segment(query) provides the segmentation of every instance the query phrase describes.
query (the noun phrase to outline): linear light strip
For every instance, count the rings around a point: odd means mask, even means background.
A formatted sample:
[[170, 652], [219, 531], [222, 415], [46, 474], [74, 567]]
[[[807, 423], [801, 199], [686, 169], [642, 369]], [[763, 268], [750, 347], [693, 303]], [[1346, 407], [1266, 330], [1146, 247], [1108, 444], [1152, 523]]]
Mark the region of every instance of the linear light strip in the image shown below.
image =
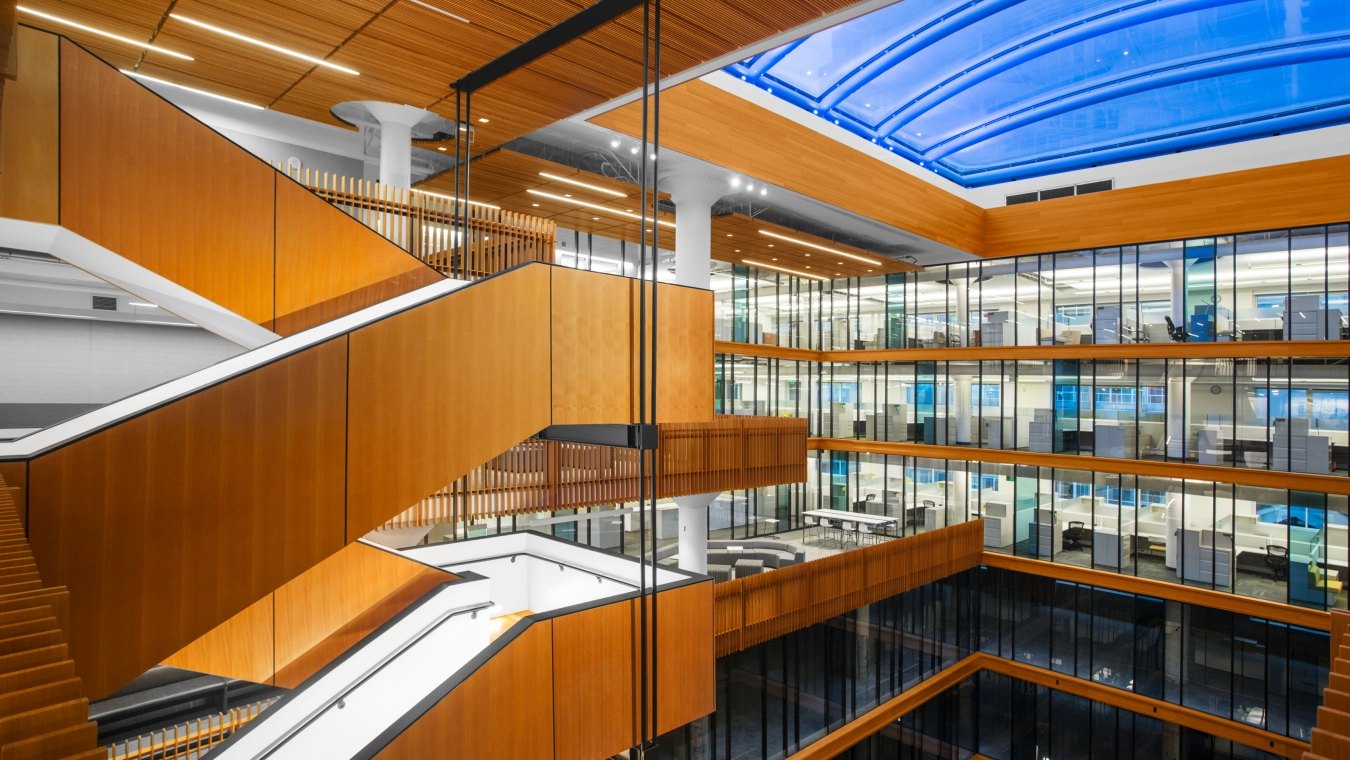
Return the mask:
[[[457, 200], [454, 196], [418, 189], [414, 189], [414, 192], [454, 202]], [[488, 203], [467, 199], [463, 201], [470, 205], [499, 210], [500, 206]]]
[[628, 194], [588, 183], [574, 179], [541, 171], [538, 175], [551, 180], [557, 181], [584, 188], [597, 192], [617, 197], [627, 197]]
[[[642, 217], [637, 214], [610, 208], [601, 205], [553, 194], [535, 189], [526, 189], [528, 193], [560, 202], [578, 205], [600, 211], [641, 221]], [[675, 226], [673, 222], [657, 219], [657, 224], [671, 227]]]
[[467, 24], [473, 23], [468, 19], [422, 1], [423, 0], [407, 0], [413, 4], [443, 15]]
[[816, 244], [811, 242], [761, 229], [759, 233], [766, 236], [808, 247], [824, 252], [844, 257], [875, 266], [882, 266], [884, 262], [855, 254], [845, 252], [825, 246]]
[[257, 110], [266, 110], [264, 106], [237, 99], [201, 89], [150, 76], [126, 69], [120, 69], [121, 73], [137, 79], [188, 91], [208, 97], [232, 103]]
[[230, 38], [302, 60], [320, 66], [332, 69], [355, 76], [360, 76], [358, 71], [309, 55], [273, 44], [176, 13], [170, 13], [171, 17], [183, 22]]
[[21, 5], [17, 5], [17, 10], [47, 20], [120, 42], [144, 50], [156, 52], [189, 61], [196, 60], [191, 56], [144, 42], [139, 41], [100, 29], [88, 26], [78, 22]]
[[802, 277], [823, 281], [829, 281], [828, 277], [821, 276], [775, 265], [748, 259], [742, 259], [742, 263], [757, 267], [770, 269]]

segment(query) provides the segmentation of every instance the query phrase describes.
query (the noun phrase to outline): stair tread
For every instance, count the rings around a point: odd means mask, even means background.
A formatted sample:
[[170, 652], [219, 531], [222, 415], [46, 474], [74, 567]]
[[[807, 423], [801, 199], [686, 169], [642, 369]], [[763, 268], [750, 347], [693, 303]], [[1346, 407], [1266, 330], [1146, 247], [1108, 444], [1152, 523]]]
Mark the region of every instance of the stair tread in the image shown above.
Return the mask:
[[80, 753], [86, 753], [91, 749], [96, 749], [97, 737], [97, 725], [91, 722], [86, 722], [80, 725], [71, 726], [0, 747], [0, 760], [46, 760], [52, 757]]

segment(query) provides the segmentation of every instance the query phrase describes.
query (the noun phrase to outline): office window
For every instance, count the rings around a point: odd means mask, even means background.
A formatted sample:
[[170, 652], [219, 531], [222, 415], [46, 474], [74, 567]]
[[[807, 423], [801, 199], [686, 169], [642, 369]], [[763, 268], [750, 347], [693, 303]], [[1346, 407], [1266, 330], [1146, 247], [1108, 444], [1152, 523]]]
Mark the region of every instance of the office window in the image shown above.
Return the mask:
[[971, 405], [974, 407], [984, 406], [989, 407], [998, 407], [1000, 404], [1000, 394], [1001, 386], [998, 384], [973, 384], [971, 388]]
[[1081, 409], [1088, 410], [1092, 409], [1092, 386], [1086, 385], [1081, 386], [1065, 385], [1055, 385], [1055, 409], [1070, 411], [1079, 409], [1079, 399], [1084, 400]]
[[1333, 430], [1347, 430], [1350, 425], [1350, 395], [1345, 392], [1331, 391], [1312, 391], [1311, 396], [1311, 427], [1318, 429]]
[[1139, 411], [1146, 413], [1156, 413], [1160, 414], [1165, 412], [1166, 399], [1165, 390], [1162, 386], [1144, 386], [1139, 389], [1140, 393]]
[[1285, 504], [1257, 504], [1258, 521], [1268, 523], [1320, 529], [1327, 524], [1342, 526], [1350, 525], [1350, 521], [1345, 514], [1323, 508], [1298, 506], [1292, 506]]
[[1068, 326], [1078, 326], [1087, 327], [1092, 323], [1092, 304], [1081, 304], [1077, 305], [1071, 305], [1055, 306], [1055, 321], [1060, 324]]
[[999, 479], [997, 475], [980, 475], [972, 473], [970, 477], [971, 488], [974, 489], [988, 490], [992, 491], [997, 489]]
[[1096, 392], [1096, 406], [1099, 411], [1133, 412], [1136, 408], [1136, 389], [1132, 387], [1097, 387]]

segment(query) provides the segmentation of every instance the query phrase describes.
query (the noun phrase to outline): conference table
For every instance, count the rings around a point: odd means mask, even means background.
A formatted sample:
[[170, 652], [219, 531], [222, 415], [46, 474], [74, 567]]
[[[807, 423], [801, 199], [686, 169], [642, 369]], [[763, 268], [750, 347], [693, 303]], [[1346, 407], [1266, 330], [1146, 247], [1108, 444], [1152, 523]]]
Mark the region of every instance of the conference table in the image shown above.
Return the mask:
[[[855, 526], [851, 532], [856, 542], [859, 535], [857, 526], [864, 525], [868, 526], [870, 530], [894, 524], [898, 521], [898, 517], [828, 509], [804, 510], [801, 515], [811, 517], [817, 520], [825, 520], [836, 521], [842, 524], [851, 524]], [[841, 528], [840, 544], [841, 548], [844, 541], [844, 532]]]

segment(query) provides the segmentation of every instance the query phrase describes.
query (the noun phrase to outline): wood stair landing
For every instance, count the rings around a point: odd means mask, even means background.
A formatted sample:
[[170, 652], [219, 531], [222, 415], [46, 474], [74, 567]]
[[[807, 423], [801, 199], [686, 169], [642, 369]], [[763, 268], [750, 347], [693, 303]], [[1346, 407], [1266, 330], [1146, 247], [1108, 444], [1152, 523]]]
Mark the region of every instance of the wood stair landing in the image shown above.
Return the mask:
[[0, 760], [92, 760], [106, 755], [97, 745], [97, 725], [88, 720], [88, 703], [65, 644], [69, 592], [63, 587], [45, 587], [42, 583], [18, 513], [18, 489], [7, 484], [0, 472]]

